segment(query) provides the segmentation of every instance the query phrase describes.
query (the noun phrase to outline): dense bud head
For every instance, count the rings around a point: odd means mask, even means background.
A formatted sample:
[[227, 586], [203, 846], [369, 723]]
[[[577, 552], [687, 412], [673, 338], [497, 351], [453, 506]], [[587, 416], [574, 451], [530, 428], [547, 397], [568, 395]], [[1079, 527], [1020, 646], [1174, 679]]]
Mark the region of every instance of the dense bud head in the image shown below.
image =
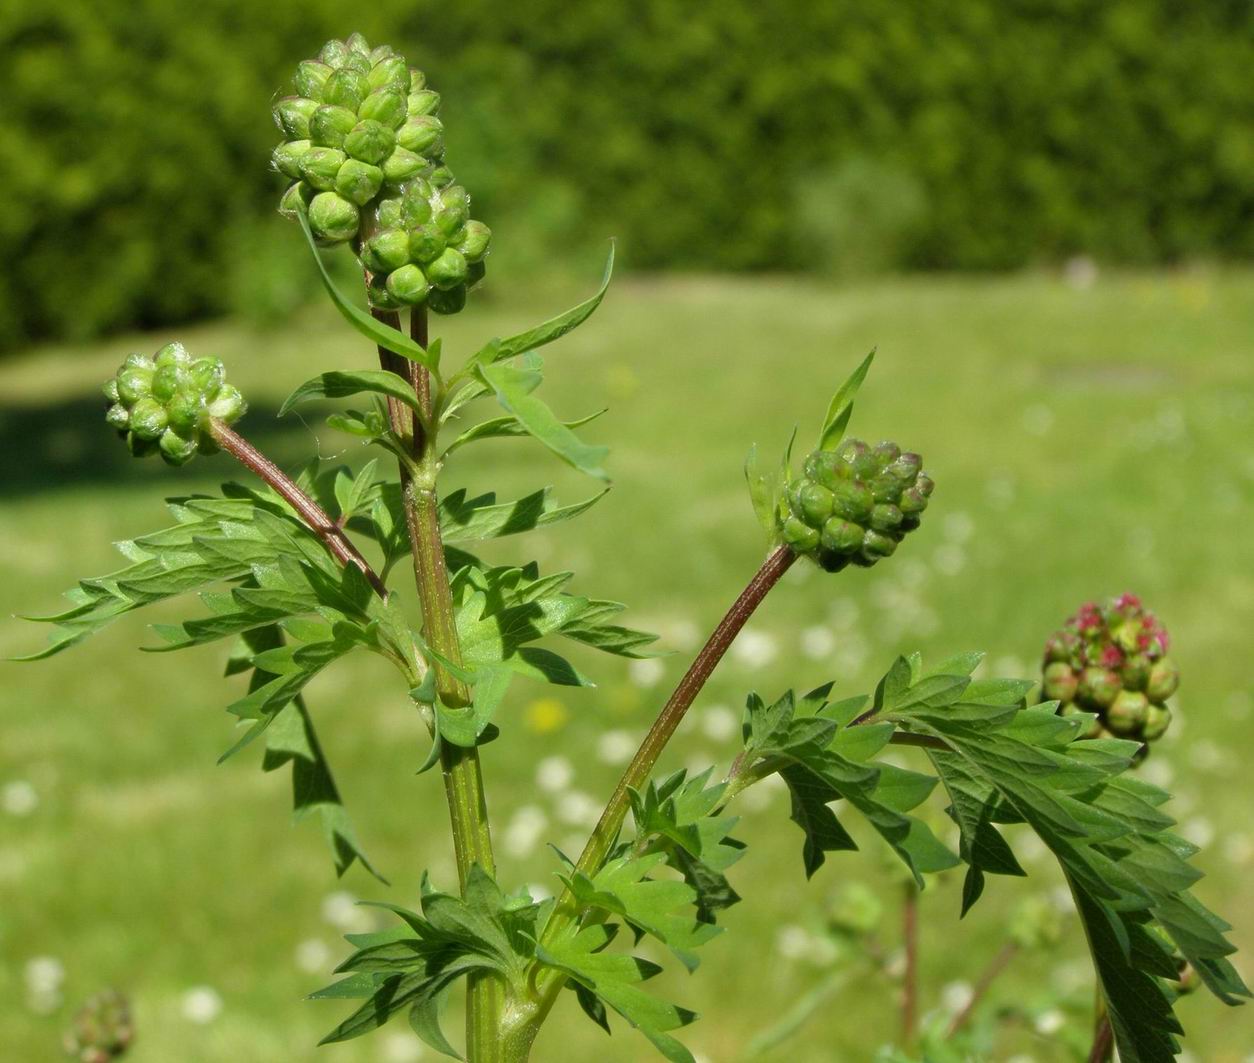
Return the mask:
[[211, 453], [217, 449], [209, 430], [213, 417], [230, 424], [245, 412], [246, 405], [239, 390], [225, 383], [225, 368], [217, 358], [193, 359], [181, 344], [167, 344], [151, 359], [136, 355], [129, 356], [112, 381], [104, 386], [105, 398], [113, 400], [106, 413], [106, 421], [123, 435], [131, 452], [138, 456], [159, 452], [170, 464], [181, 465], [197, 453]]
[[[470, 217], [470, 198], [444, 163], [444, 127], [437, 115], [441, 96], [427, 86], [426, 77], [387, 46], [372, 47], [357, 34], [345, 40], [328, 41], [317, 57], [298, 64], [293, 81], [294, 94], [276, 101], [273, 114], [286, 139], [272, 153], [272, 167], [292, 182], [280, 199], [280, 212], [289, 217], [305, 216], [318, 242], [325, 246], [351, 241], [368, 273], [367, 286], [371, 305], [390, 309], [424, 302], [432, 290], [442, 293], [428, 304], [438, 313], [453, 313], [464, 307], [467, 289], [483, 277], [491, 236], [488, 227]], [[391, 231], [402, 231], [409, 252], [401, 258], [401, 238]], [[376, 235], [388, 233], [386, 241], [376, 242]], [[393, 282], [392, 273], [406, 271]]]
[[[1179, 672], [1165, 656], [1170, 641], [1165, 628], [1134, 594], [1124, 594], [1102, 605], [1092, 602], [1084, 603], [1044, 645], [1042, 690], [1044, 698], [1099, 715], [1103, 732], [1150, 742], [1162, 736], [1171, 718], [1164, 703], [1178, 688]], [[1080, 677], [1075, 689], [1067, 697], [1064, 669]]]
[[127, 999], [116, 990], [107, 990], [90, 997], [74, 1016], [70, 1028], [65, 1031], [62, 1040], [65, 1053], [78, 1063], [107, 1063], [122, 1056], [134, 1042], [134, 1026]]
[[[779, 525], [780, 540], [798, 553], [810, 555], [824, 568], [834, 572], [851, 564], [868, 566], [892, 554], [907, 533], [919, 524], [918, 517], [927, 506], [927, 496], [919, 488], [921, 462], [917, 462], [910, 476], [903, 475], [910, 463], [901, 464], [905, 457], [894, 443], [884, 442], [872, 447], [859, 440], [847, 439], [834, 450], [819, 450], [808, 455], [802, 464], [802, 473], [791, 481], [780, 504]], [[909, 492], [911, 501], [903, 502]]]

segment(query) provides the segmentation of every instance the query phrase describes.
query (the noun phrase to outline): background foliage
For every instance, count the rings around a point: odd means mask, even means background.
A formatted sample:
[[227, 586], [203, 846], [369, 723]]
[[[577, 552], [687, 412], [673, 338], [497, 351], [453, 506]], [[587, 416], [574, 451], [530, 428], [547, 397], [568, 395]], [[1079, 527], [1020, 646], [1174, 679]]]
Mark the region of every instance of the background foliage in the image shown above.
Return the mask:
[[37, 336], [83, 336], [128, 324], [160, 324], [233, 308], [264, 316], [289, 310], [305, 293], [299, 246], [276, 236], [276, 182], [265, 168], [275, 134], [264, 107], [300, 57], [353, 28], [392, 42], [423, 67], [446, 98], [451, 163], [498, 234], [499, 253], [531, 268], [549, 266], [552, 250], [617, 233], [631, 268], [868, 270], [1015, 267], [1081, 252], [1131, 264], [1254, 253], [1248, 43], [1254, 12], [1236, 0], [1189, 4], [1173, 0], [972, 0], [939, 6], [922, 0], [728, 2], [693, 10], [664, 0], [627, 5], [463, 0], [457, 4], [382, 0], [346, 15], [341, 0], [203, 0], [199, 3], [11, 0], [0, 11], [0, 161], [6, 195], [0, 215], [0, 348]]

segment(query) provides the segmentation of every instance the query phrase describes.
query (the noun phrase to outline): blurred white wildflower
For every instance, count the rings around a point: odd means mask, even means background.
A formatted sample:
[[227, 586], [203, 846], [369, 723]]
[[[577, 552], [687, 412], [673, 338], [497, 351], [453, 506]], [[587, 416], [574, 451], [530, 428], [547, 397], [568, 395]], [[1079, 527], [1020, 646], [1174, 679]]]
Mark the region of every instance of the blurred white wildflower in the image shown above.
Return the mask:
[[656, 686], [663, 678], [665, 667], [658, 658], [645, 658], [631, 661], [628, 667], [629, 677], [632, 683], [643, 689], [649, 689]]
[[384, 1063], [417, 1063], [424, 1058], [424, 1051], [421, 1043], [414, 1035], [400, 1032], [394, 1032], [387, 1035], [383, 1042], [383, 1057]]
[[502, 844], [507, 853], [516, 858], [526, 857], [534, 851], [548, 826], [548, 818], [542, 809], [535, 805], [525, 805], [516, 809], [507, 824], [503, 833]]
[[944, 543], [933, 550], [932, 562], [937, 571], [946, 576], [956, 576], [963, 571], [967, 563], [967, 555], [964, 549], [956, 543]]
[[25, 817], [34, 812], [39, 803], [38, 795], [31, 783], [24, 780], [15, 780], [5, 785], [0, 795], [0, 805], [7, 814], [17, 817]]
[[601, 806], [597, 800], [583, 791], [569, 790], [558, 796], [556, 806], [556, 815], [559, 820], [569, 825], [590, 827], [595, 825], [600, 816]]
[[1141, 767], [1140, 774], [1144, 780], [1154, 786], [1166, 789], [1170, 787], [1175, 777], [1175, 771], [1170, 761], [1163, 756], [1155, 756], [1148, 759]]
[[1254, 842], [1248, 834], [1236, 833], [1225, 838], [1223, 845], [1223, 852], [1226, 859], [1230, 862], [1239, 866], [1250, 863], [1254, 856]]
[[751, 627], [745, 627], [732, 644], [731, 653], [736, 661], [747, 668], [754, 669], [766, 667], [775, 659], [778, 653], [778, 645], [776, 639], [768, 633]]
[[611, 765], [619, 765], [627, 763], [633, 755], [638, 745], [638, 738], [630, 732], [623, 730], [611, 730], [602, 734], [597, 741], [597, 757], [601, 762]]
[[1188, 841], [1200, 848], [1206, 848], [1212, 843], [1215, 837], [1215, 828], [1213, 822], [1207, 817], [1201, 815], [1190, 818], [1180, 826], [1180, 834]]
[[57, 1009], [63, 1003], [61, 990], [65, 980], [66, 972], [60, 960], [50, 956], [38, 956], [30, 959], [25, 966], [24, 975], [27, 991], [27, 1005], [31, 1011], [41, 1014], [49, 1014]]
[[211, 1023], [220, 1015], [223, 1005], [222, 998], [216, 990], [207, 986], [198, 986], [187, 991], [183, 996], [181, 1003], [181, 1011], [184, 1018], [193, 1023], [203, 1025]]
[[801, 646], [803, 654], [810, 659], [819, 660], [830, 656], [836, 647], [836, 637], [830, 628], [820, 625], [814, 625], [805, 628], [801, 633]]
[[1062, 1011], [1055, 1008], [1051, 1008], [1037, 1015], [1033, 1024], [1036, 1031], [1043, 1036], [1049, 1037], [1059, 1032], [1065, 1026], [1066, 1017]]
[[535, 778], [536, 784], [541, 790], [552, 793], [564, 790], [570, 785], [574, 778], [574, 767], [566, 757], [559, 755], [554, 755], [542, 759], [537, 765]]
[[330, 965], [331, 955], [331, 949], [322, 939], [310, 938], [299, 943], [295, 951], [295, 962], [298, 969], [304, 973], [317, 974], [325, 972]]
[[700, 722], [701, 728], [706, 737], [715, 742], [725, 741], [738, 733], [740, 728], [740, 717], [725, 705], [715, 705], [707, 708], [701, 713]]
[[1063, 266], [1063, 277], [1068, 286], [1078, 291], [1085, 291], [1091, 289], [1099, 278], [1099, 269], [1095, 260], [1087, 255], [1080, 254], [1072, 256], [1066, 260]]
[[965, 981], [953, 981], [943, 987], [941, 993], [941, 1003], [944, 1010], [952, 1014], [959, 1012], [965, 1008], [973, 999], [974, 991], [972, 985]]
[[786, 959], [794, 960], [803, 958], [808, 955], [811, 947], [811, 933], [803, 927], [791, 924], [780, 927], [775, 936], [775, 947], [777, 952]]
[[998, 678], [1017, 678], [1025, 676], [1028, 672], [1027, 667], [1021, 658], [1014, 655], [1003, 655], [991, 661], [991, 669], [994, 676]]
[[964, 511], [957, 511], [946, 515], [942, 524], [942, 533], [944, 537], [952, 542], [961, 544], [969, 540], [974, 532], [974, 522], [970, 514]]
[[368, 910], [357, 904], [357, 897], [346, 891], [335, 891], [323, 898], [321, 912], [324, 921], [345, 933], [360, 933], [369, 931], [373, 926], [373, 920]]
[[1016, 494], [1016, 484], [1012, 475], [1005, 472], [999, 472], [990, 477], [985, 488], [985, 493], [988, 504], [993, 508], [999, 510], [1008, 509], [1014, 502]]

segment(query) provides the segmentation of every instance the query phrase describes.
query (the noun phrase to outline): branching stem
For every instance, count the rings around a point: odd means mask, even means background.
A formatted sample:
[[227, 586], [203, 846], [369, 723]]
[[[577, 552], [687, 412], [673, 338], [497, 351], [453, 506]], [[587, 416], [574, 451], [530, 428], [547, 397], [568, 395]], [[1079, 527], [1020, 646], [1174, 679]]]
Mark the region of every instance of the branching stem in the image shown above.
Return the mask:
[[[780, 546], [773, 550], [719, 623], [667, 701], [614, 790], [577, 864], [578, 871], [590, 876], [595, 874], [609, 852], [630, 806], [629, 791], [643, 786], [682, 719], [748, 619], [798, 557], [788, 547]], [[541, 942], [551, 942], [579, 919], [578, 903], [567, 889], [562, 895], [541, 934]], [[550, 1010], [565, 980], [559, 973], [547, 969], [537, 981], [538, 1010], [529, 1020], [534, 1030], [538, 1027]]]
[[387, 597], [387, 590], [383, 581], [364, 558], [339, 524], [331, 519], [327, 513], [285, 473], [268, 458], [221, 420], [215, 418], [210, 421], [209, 430], [215, 442], [271, 487], [291, 506], [310, 529], [342, 564], [357, 566], [380, 597]]
[[1019, 952], [1020, 946], [1013, 942], [1007, 942], [996, 954], [979, 977], [967, 1002], [953, 1018], [946, 1032], [946, 1039], [953, 1038], [969, 1020], [996, 980], [1004, 971]]

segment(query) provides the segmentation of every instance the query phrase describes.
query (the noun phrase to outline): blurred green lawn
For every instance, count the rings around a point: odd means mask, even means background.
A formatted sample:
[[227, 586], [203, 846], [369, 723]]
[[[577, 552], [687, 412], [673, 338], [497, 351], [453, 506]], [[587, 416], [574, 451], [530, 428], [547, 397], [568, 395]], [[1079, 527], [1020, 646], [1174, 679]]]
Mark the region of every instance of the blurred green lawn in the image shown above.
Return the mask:
[[[897, 652], [987, 649], [994, 672], [1032, 675], [1043, 638], [1083, 599], [1136, 589], [1171, 627], [1184, 677], [1177, 723], [1145, 768], [1172, 785], [1184, 835], [1203, 844], [1201, 897], [1236, 923], [1235, 941], [1254, 949], [1252, 787], [1242, 767], [1254, 730], [1248, 686], [1254, 613], [1254, 271], [1105, 275], [1085, 289], [1052, 277], [920, 278], [839, 288], [783, 279], [626, 279], [587, 326], [548, 351], [547, 399], [566, 417], [611, 408], [585, 435], [612, 445], [613, 492], [579, 522], [493, 545], [491, 557], [538, 558], [545, 569], [574, 568], [579, 589], [630, 602], [629, 621], [661, 631], [675, 654], [655, 669], [581, 657], [601, 686], [579, 692], [517, 684], [500, 718], [505, 737], [484, 753], [505, 882], [553, 884], [554, 860], [525, 824], [548, 822], [540, 837], [577, 850], [589, 795], [602, 798], [617, 771], [602, 758], [642, 731], [693, 648], [760, 561], [764, 545], [749, 509], [740, 466], [751, 441], [778, 452], [795, 422], [808, 442], [832, 389], [873, 344], [880, 352], [852, 430], [921, 449], [939, 486], [923, 526], [887, 565], [830, 578], [802, 568], [767, 603], [705, 694], [670, 763], [728, 762], [736, 740], [727, 723], [750, 688], [769, 695], [835, 678], [842, 693], [866, 691]], [[75, 1003], [106, 984], [134, 994], [143, 1061], [393, 1061], [420, 1059], [404, 1023], [345, 1047], [312, 1047], [345, 1012], [338, 1004], [303, 1002], [345, 950], [338, 936], [347, 894], [413, 903], [423, 867], [445, 886], [453, 881], [442, 796], [434, 775], [415, 776], [426, 738], [390, 673], [376, 661], [349, 657], [314, 684], [309, 698], [364, 847], [395, 884], [389, 892], [355, 869], [337, 884], [316, 827], [289, 828], [287, 772], [262, 775], [252, 754], [214, 766], [231, 739], [221, 645], [174, 656], [143, 656], [133, 647], [152, 638], [134, 618], [47, 664], [4, 665], [0, 748], [0, 1058], [36, 1062], [58, 1058], [57, 1037]], [[151, 351], [175, 333], [122, 337], [87, 349], [45, 348], [0, 365], [0, 573], [3, 613], [52, 611], [74, 579], [116, 567], [109, 543], [162, 525], [162, 498], [237, 476], [222, 457], [177, 470], [129, 461], [103, 424], [96, 388], [130, 349]], [[881, 878], [879, 856], [838, 855], [807, 885], [785, 800], [776, 795], [741, 824], [751, 851], [731, 876], [744, 897], [695, 978], [669, 973], [653, 985], [704, 1015], [685, 1038], [705, 1061], [730, 1061], [823, 972], [821, 952], [794, 955], [849, 877]], [[223, 322], [177, 332], [195, 352], [219, 354], [254, 403], [243, 429], [288, 463], [317, 445], [326, 458], [360, 463], [362, 451], [312, 418], [276, 426], [272, 415], [285, 393], [318, 370], [370, 362], [371, 351], [321, 306], [278, 333]], [[924, 1009], [942, 1007], [942, 987], [973, 978], [998, 945], [1000, 926], [1012, 902], [1058, 884], [1032, 848], [1030, 880], [992, 879], [986, 899], [959, 927], [956, 877], [924, 897]], [[894, 994], [881, 983], [856, 982], [772, 1060], [867, 1060], [896, 1028]], [[524, 442], [462, 451], [449, 482], [511, 494], [552, 482], [567, 501], [594, 489]], [[447, 357], [539, 319], [584, 293], [538, 288], [440, 323]], [[1241, 1061], [1254, 1049], [1254, 1011], [1230, 1012], [1201, 992], [1180, 1005], [1194, 1060]], [[623, 1027], [610, 1042], [577, 1013], [567, 999], [538, 1043], [537, 1060], [647, 1060], [648, 1044]], [[1021, 961], [997, 992], [1026, 998], [1062, 985], [1087, 998], [1076, 964], [1083, 946], [1073, 926], [1055, 954]], [[999, 1044], [994, 1058], [1068, 1059], [1048, 1036], [1020, 1029]], [[557, 795], [536, 785], [537, 762], [557, 753], [574, 762], [574, 780]], [[28, 652], [45, 632], [9, 618], [0, 623], [0, 653]], [[30, 995], [40, 956], [61, 965], [63, 1002]], [[197, 987], [210, 988], [223, 1005], [211, 1022], [189, 1018]], [[510, 830], [512, 809], [532, 807]]]

